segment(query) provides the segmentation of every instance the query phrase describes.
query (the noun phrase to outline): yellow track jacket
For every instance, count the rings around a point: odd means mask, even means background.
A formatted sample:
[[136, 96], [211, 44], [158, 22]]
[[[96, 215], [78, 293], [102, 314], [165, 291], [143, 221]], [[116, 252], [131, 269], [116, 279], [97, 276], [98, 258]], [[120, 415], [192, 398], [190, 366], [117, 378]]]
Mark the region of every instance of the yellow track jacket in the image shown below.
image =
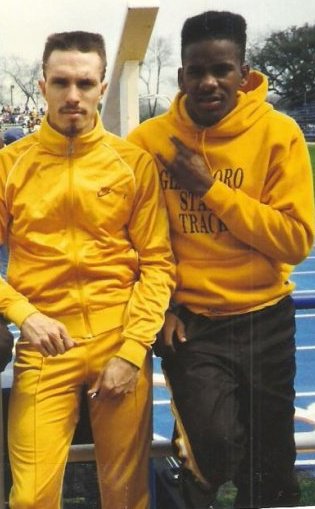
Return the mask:
[[253, 71], [246, 89], [239, 91], [237, 105], [228, 115], [215, 125], [205, 128], [196, 126], [188, 115], [185, 106], [185, 96], [178, 94], [169, 111], [158, 117], [144, 122], [129, 135], [128, 139], [148, 151], [154, 156], [159, 153], [171, 162], [176, 151], [169, 138], [174, 135], [203, 157], [215, 180], [210, 190], [201, 198], [179, 187], [160, 164], [160, 175], [170, 217], [172, 245], [177, 263], [178, 284], [175, 299], [195, 312], [210, 316], [216, 316], [243, 313], [272, 304], [291, 292], [294, 286], [288, 279], [293, 265], [302, 261], [308, 254], [313, 242], [314, 228], [314, 206], [311, 168], [309, 155], [302, 133], [293, 119], [273, 109], [271, 105], [265, 102], [268, 88], [267, 80], [261, 73]]
[[167, 214], [159, 183], [159, 177], [151, 157], [141, 149], [105, 131], [98, 116], [97, 123], [92, 131], [71, 141], [51, 128], [45, 118], [39, 131], [1, 150], [0, 155], [0, 244], [8, 243], [10, 253], [7, 280], [0, 281], [0, 312], [19, 327], [30, 314], [39, 311], [63, 322], [71, 335], [95, 335], [123, 324], [122, 345], [117, 355], [139, 366], [162, 324], [164, 315], [174, 284], [174, 264], [169, 242]]

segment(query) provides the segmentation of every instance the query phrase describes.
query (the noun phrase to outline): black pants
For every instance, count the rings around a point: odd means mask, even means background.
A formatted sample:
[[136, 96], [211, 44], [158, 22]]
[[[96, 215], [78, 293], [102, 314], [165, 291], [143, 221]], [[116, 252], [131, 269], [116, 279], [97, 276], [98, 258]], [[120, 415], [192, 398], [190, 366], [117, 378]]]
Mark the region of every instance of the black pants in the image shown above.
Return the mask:
[[276, 507], [298, 505], [299, 491], [294, 472], [294, 464], [296, 456], [294, 436], [295, 318], [294, 304], [291, 297], [287, 297], [275, 305], [258, 311], [221, 320], [212, 320], [182, 308], [179, 315], [185, 324], [187, 343], [178, 343], [176, 353], [164, 356], [162, 365], [171, 387], [173, 400], [196, 462], [202, 474], [215, 489], [228, 480], [232, 480], [238, 489], [235, 508]]

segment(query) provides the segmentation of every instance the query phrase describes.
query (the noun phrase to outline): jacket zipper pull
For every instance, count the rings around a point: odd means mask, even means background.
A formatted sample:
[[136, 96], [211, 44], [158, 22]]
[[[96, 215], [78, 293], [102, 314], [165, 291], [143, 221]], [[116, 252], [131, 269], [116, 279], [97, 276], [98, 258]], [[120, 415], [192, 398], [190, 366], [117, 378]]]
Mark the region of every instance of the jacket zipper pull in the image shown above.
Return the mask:
[[68, 157], [71, 157], [74, 153], [74, 143], [72, 138], [70, 138], [68, 147], [67, 152]]

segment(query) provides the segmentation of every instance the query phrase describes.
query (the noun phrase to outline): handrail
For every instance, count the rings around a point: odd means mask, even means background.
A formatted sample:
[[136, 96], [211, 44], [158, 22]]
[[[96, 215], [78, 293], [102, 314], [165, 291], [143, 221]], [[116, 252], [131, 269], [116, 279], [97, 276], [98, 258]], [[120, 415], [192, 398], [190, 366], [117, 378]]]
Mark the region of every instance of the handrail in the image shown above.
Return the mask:
[[[312, 422], [303, 416], [300, 409], [296, 409], [295, 419], [304, 422], [308, 421], [308, 424], [313, 425], [314, 429], [312, 431], [296, 432], [295, 437], [296, 448], [298, 452], [302, 453], [306, 453], [315, 452], [315, 417]], [[315, 309], [315, 296], [301, 296], [293, 295], [293, 297], [296, 309]]]
[[[81, 463], [95, 461], [95, 449], [94, 444], [75, 444], [71, 445], [71, 446], [68, 458], [68, 462], [70, 463], [83, 462]], [[170, 440], [159, 440], [153, 439], [151, 447], [151, 452], [150, 454], [151, 458], [159, 457], [170, 456], [174, 453]]]
[[315, 309], [315, 296], [299, 296], [293, 295], [293, 299], [295, 304], [296, 309]]
[[[0, 455], [1, 453], [0, 462], [0, 508], [5, 507], [5, 489], [4, 468], [5, 463], [4, 458], [4, 443], [3, 424], [0, 428]], [[3, 423], [3, 409], [2, 393], [1, 380], [1, 375], [0, 377], [0, 392], [1, 390], [0, 399], [0, 417], [1, 421], [0, 422]]]

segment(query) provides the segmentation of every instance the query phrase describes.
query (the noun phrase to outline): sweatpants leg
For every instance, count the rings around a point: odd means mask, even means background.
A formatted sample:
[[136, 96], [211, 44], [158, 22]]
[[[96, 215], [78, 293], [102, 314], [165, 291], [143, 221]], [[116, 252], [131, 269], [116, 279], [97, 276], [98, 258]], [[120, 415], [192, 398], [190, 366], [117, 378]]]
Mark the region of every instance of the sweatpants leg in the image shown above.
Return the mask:
[[263, 310], [215, 321], [183, 309], [180, 318], [185, 322], [187, 342], [177, 345], [176, 354], [163, 358], [163, 366], [171, 388], [178, 433], [185, 447], [185, 464], [201, 481], [205, 481], [214, 489], [227, 480], [234, 480], [238, 490], [235, 508], [277, 507], [296, 505], [299, 498], [299, 491], [294, 472], [295, 450], [294, 433], [295, 322], [293, 300], [289, 297]]
[[296, 455], [294, 439], [294, 406], [295, 344], [294, 337], [295, 329], [294, 308], [291, 298], [287, 298], [276, 305], [246, 317], [235, 327], [237, 336], [248, 339], [248, 345], [244, 344], [243, 368], [244, 382], [241, 397], [241, 418], [247, 429], [248, 440], [246, 454], [234, 481], [239, 490], [235, 504], [236, 508], [251, 507], [277, 507], [298, 505], [299, 497], [299, 489], [294, 470], [294, 464]]
[[[152, 391], [152, 378], [150, 357], [148, 355], [140, 372], [135, 392], [118, 398], [101, 400], [95, 399], [89, 401], [91, 423], [95, 445], [98, 473], [102, 504], [102, 509], [149, 509], [149, 488], [148, 484], [149, 472], [149, 458], [152, 432], [151, 427]], [[121, 331], [114, 330], [108, 334], [103, 344], [112, 345], [114, 350], [95, 347], [90, 353], [89, 365], [93, 366], [94, 374], [90, 372], [91, 383], [100, 370], [117, 350], [117, 342]]]
[[[121, 344], [121, 328], [90, 338], [75, 338], [78, 345], [61, 356], [44, 358], [27, 343], [18, 341], [14, 381], [10, 399], [9, 422], [9, 450], [13, 481], [13, 485], [10, 496], [10, 509], [60, 509], [60, 499], [62, 482], [67, 455], [78, 418], [80, 395], [83, 386], [91, 386], [104, 366], [117, 352]], [[140, 372], [135, 392], [120, 398], [98, 401], [97, 398], [90, 402], [91, 424], [95, 441], [96, 454], [102, 503], [102, 509], [148, 509], [149, 505], [149, 456], [151, 439], [152, 378], [149, 354]]]
[[59, 509], [63, 474], [69, 447], [78, 417], [79, 399], [79, 388], [74, 377], [80, 368], [76, 356], [76, 350], [72, 349], [62, 356], [44, 358], [27, 343], [19, 341], [17, 345], [16, 358], [14, 370], [14, 381], [10, 397], [8, 429], [9, 449], [9, 454], [13, 480], [13, 485], [10, 495], [10, 509]]
[[[239, 402], [238, 395], [239, 387], [236, 374], [236, 366], [239, 359], [238, 348], [229, 321], [211, 321], [205, 317], [199, 316], [184, 310], [181, 316], [185, 324], [187, 343], [178, 344], [176, 353], [163, 359], [162, 365], [172, 392], [173, 407], [179, 436], [177, 443], [180, 455], [184, 455], [184, 465], [191, 470], [200, 481], [208, 483], [214, 491], [223, 483], [233, 477], [244, 454], [244, 445], [245, 439], [243, 426], [239, 421]], [[185, 444], [182, 452], [180, 446], [181, 442]]]

